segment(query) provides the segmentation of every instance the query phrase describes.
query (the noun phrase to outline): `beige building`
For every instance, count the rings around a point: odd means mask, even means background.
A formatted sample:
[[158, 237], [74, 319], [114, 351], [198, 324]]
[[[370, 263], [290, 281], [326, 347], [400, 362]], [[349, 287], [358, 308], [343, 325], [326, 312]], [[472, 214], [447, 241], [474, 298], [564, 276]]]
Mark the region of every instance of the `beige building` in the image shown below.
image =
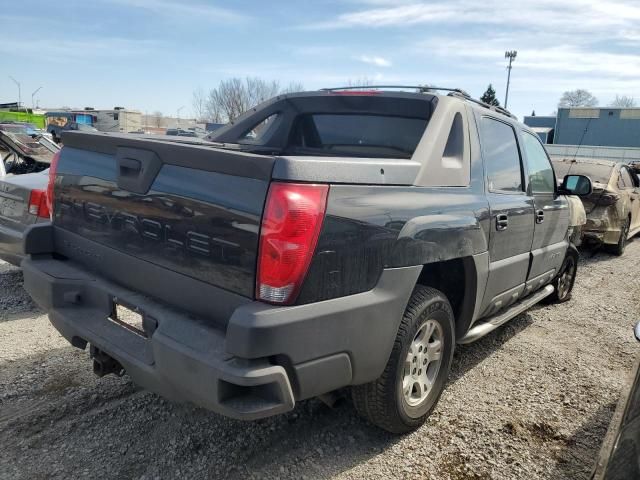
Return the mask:
[[142, 115], [140, 111], [115, 108], [112, 110], [94, 110], [86, 112], [93, 114], [95, 119], [93, 126], [100, 131], [109, 132], [119, 132], [124, 133], [140, 131], [143, 128]]

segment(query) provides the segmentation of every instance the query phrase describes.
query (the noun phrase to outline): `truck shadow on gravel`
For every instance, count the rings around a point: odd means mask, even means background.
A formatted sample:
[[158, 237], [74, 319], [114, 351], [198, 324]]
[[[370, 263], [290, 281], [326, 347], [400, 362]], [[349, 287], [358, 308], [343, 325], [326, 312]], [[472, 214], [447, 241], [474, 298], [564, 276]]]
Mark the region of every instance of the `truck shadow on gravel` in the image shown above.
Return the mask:
[[474, 368], [481, 362], [489, 357], [497, 350], [501, 349], [509, 340], [534, 323], [534, 321], [529, 312], [534, 311], [538, 308], [544, 308], [545, 305], [533, 307], [528, 311], [519, 315], [497, 329], [473, 343], [466, 345], [457, 345], [455, 350], [453, 366], [449, 378], [449, 382], [454, 382], [464, 375], [468, 371]]

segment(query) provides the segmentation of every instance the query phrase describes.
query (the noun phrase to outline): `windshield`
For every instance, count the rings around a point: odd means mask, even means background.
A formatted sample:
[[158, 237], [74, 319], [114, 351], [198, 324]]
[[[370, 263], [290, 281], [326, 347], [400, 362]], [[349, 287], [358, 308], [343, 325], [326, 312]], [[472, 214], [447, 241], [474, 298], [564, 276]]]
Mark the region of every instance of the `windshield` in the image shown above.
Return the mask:
[[365, 155], [401, 158], [411, 158], [425, 130], [428, 120], [421, 118], [364, 114], [305, 114], [298, 117], [295, 122], [290, 139], [289, 148], [293, 154], [348, 155]]
[[613, 164], [604, 164], [569, 161], [553, 161], [554, 169], [556, 173], [556, 178], [561, 182], [565, 175], [571, 174], [584, 175], [589, 177], [593, 182], [597, 182], [603, 184], [608, 184], [613, 170]]

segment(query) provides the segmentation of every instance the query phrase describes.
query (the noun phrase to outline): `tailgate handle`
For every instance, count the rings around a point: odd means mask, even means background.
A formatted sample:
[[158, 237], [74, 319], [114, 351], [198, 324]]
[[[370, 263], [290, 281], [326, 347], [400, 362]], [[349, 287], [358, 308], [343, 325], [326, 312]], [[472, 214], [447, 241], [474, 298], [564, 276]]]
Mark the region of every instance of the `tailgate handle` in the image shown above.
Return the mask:
[[116, 153], [117, 167], [117, 184], [120, 189], [139, 194], [147, 194], [160, 170], [163, 164], [158, 155], [153, 151], [136, 148], [126, 147], [118, 147]]
[[138, 160], [127, 158], [122, 158], [120, 164], [120, 175], [130, 175], [134, 173], [137, 174], [141, 171], [141, 164]]

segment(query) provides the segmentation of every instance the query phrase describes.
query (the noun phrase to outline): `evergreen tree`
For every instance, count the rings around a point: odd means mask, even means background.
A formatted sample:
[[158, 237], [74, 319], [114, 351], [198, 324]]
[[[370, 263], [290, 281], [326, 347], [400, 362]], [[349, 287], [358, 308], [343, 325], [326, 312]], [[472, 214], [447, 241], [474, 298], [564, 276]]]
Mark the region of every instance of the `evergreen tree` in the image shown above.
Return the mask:
[[500, 106], [500, 102], [497, 99], [495, 95], [495, 91], [490, 83], [487, 89], [480, 99], [483, 102], [490, 105], [495, 106]]

